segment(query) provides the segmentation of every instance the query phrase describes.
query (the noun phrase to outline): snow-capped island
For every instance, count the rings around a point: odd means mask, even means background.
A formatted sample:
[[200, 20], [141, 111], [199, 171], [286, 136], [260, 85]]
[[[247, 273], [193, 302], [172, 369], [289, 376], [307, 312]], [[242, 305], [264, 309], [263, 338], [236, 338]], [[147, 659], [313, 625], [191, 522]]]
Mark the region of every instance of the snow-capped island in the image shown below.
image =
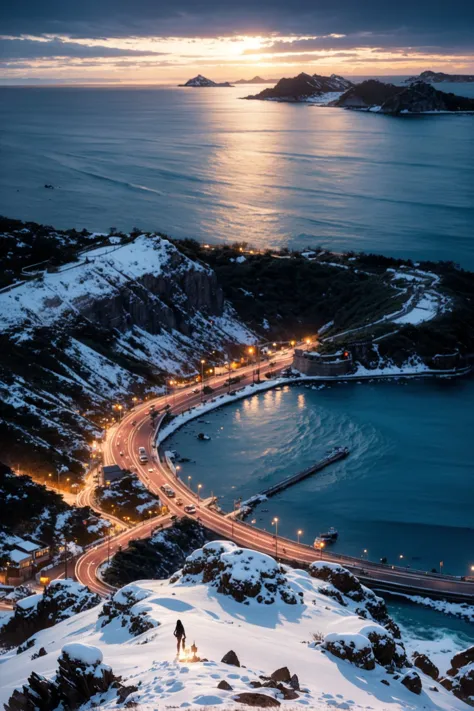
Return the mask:
[[457, 74], [449, 74], [442, 72], [435, 72], [431, 70], [427, 70], [418, 75], [410, 77], [403, 82], [409, 84], [419, 81], [423, 81], [427, 83], [470, 83], [474, 82], [474, 74], [469, 75]]
[[200, 74], [184, 83], [186, 84], [180, 84], [179, 87], [194, 87], [198, 88], [217, 87], [231, 87], [232, 85], [228, 82], [217, 83]]
[[269, 100], [287, 102], [296, 102], [301, 103], [314, 101], [323, 95], [330, 95], [327, 100], [332, 100], [339, 97], [341, 94], [353, 86], [352, 82], [340, 76], [334, 74], [329, 77], [315, 74], [313, 76], [303, 72], [297, 76], [292, 78], [281, 78], [273, 88], [265, 89], [258, 94], [245, 97], [246, 99], [259, 100]]

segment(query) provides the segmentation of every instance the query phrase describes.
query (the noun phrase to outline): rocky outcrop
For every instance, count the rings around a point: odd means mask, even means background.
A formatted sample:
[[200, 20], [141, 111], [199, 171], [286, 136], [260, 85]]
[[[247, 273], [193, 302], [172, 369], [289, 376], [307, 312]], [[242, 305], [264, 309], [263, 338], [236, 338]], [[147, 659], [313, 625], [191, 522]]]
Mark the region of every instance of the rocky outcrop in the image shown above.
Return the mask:
[[217, 684], [217, 688], [223, 690], [231, 691], [234, 689], [233, 688], [226, 680], [222, 680]]
[[474, 646], [473, 646], [457, 654], [451, 659], [450, 668], [447, 672], [448, 676], [440, 680], [441, 684], [459, 698], [469, 705], [474, 706]]
[[64, 646], [58, 661], [58, 669], [55, 678], [51, 681], [33, 672], [28, 679], [28, 684], [23, 687], [22, 691], [15, 690], [5, 707], [7, 711], [50, 711], [59, 705], [72, 711], [78, 708], [87, 702], [97, 693], [106, 692], [113, 686], [126, 698], [125, 688], [120, 683], [120, 678], [115, 676], [109, 666], [103, 663], [102, 653], [98, 648], [83, 644], [75, 643]]
[[305, 101], [309, 98], [330, 92], [340, 92], [345, 91], [352, 86], [352, 82], [334, 74], [329, 77], [318, 75], [310, 75], [305, 73], [301, 73], [297, 76], [292, 78], [283, 78], [279, 80], [275, 87], [266, 89], [256, 95], [244, 97], [248, 99], [263, 100], [274, 100], [292, 102], [298, 102]]
[[404, 675], [400, 681], [401, 684], [405, 686], [408, 690], [417, 695], [421, 694], [422, 688], [422, 682], [420, 677], [418, 673], [414, 670], [410, 670], [407, 674]]
[[236, 702], [253, 707], [262, 708], [277, 707], [281, 706], [280, 702], [271, 696], [255, 692], [243, 692], [233, 697]]
[[435, 680], [439, 679], [439, 670], [438, 668], [427, 655], [423, 653], [415, 652], [413, 655], [413, 662], [414, 666], [421, 670], [425, 674]]
[[390, 617], [384, 600], [376, 595], [368, 588], [362, 585], [356, 576], [339, 564], [317, 561], [310, 564], [309, 571], [311, 577], [324, 581], [327, 585], [319, 587], [319, 592], [333, 598], [344, 607], [358, 603], [355, 612], [362, 617], [372, 619], [385, 627], [395, 639], [401, 639], [401, 634], [398, 626]]
[[187, 558], [181, 572], [172, 578], [170, 582], [199, 582], [211, 584], [220, 593], [231, 597], [238, 602], [245, 603], [251, 598], [262, 604], [271, 604], [278, 600], [294, 606], [299, 600], [288, 583], [283, 570], [270, 556], [251, 550], [241, 548], [230, 542], [216, 541], [207, 544]]
[[240, 662], [236, 654], [233, 650], [231, 650], [225, 654], [221, 660], [221, 662], [232, 666], [240, 667]]
[[358, 634], [347, 634], [331, 633], [325, 636], [323, 645], [325, 649], [337, 657], [351, 663], [360, 668], [367, 670], [373, 670], [375, 667], [375, 660], [372, 645], [368, 639], [362, 635]]
[[101, 602], [101, 598], [86, 587], [74, 581], [57, 579], [50, 582], [48, 586], [43, 593], [27, 598], [16, 605], [14, 614], [0, 632], [0, 639], [3, 644], [8, 645], [19, 644], [40, 630], [48, 628], [73, 615], [92, 608]]
[[117, 620], [121, 626], [126, 628], [133, 638], [159, 626], [159, 622], [150, 616], [148, 606], [142, 604], [142, 601], [146, 599], [147, 595], [146, 591], [132, 584], [119, 590], [113, 595], [112, 599], [105, 602], [99, 615], [99, 619], [102, 627], [110, 624], [113, 620]]

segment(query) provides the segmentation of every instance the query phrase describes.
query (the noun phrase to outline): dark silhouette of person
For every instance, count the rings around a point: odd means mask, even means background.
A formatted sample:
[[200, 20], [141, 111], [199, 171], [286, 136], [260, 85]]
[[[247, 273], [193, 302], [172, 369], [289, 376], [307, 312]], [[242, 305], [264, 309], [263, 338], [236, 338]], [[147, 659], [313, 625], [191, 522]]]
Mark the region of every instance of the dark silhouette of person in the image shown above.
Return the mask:
[[181, 644], [182, 642], [182, 648], [184, 652], [185, 646], [186, 634], [182, 622], [178, 618], [176, 625], [175, 632], [174, 630], [174, 635], [177, 639], [177, 654], [179, 655]]

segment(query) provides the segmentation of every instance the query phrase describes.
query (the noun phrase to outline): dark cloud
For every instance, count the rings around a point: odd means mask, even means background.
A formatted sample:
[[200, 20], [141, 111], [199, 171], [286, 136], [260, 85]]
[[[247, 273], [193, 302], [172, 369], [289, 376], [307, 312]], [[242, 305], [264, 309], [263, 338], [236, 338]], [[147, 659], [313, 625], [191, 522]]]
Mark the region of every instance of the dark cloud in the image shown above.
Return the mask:
[[41, 41], [29, 39], [0, 39], [0, 56], [3, 61], [13, 61], [51, 58], [56, 57], [81, 58], [108, 58], [134, 56], [157, 56], [165, 53], [155, 51], [151, 52], [131, 49], [123, 49], [104, 46], [92, 46], [69, 42], [57, 38], [46, 41]]
[[400, 0], [394, 2], [379, 0], [264, 0], [239, 0], [238, 4], [218, 0], [124, 0], [3, 0], [0, 12], [0, 25], [4, 34], [65, 34], [76, 37], [167, 36], [178, 36], [182, 37], [228, 35], [241, 33], [272, 32], [280, 34], [319, 35], [334, 33], [351, 34], [365, 32], [387, 35], [397, 31], [399, 41], [404, 44], [403, 34], [416, 46], [425, 45], [424, 37], [428, 35], [435, 46], [445, 46], [446, 38], [450, 35], [453, 46], [457, 46], [456, 33], [463, 37], [474, 25], [474, 3], [470, 0]]

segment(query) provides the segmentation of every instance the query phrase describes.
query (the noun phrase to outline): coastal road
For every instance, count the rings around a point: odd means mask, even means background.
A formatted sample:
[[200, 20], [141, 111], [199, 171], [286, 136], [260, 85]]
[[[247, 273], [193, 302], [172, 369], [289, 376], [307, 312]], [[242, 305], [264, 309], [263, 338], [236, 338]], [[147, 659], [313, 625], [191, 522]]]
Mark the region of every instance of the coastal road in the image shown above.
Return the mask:
[[[168, 507], [170, 514], [183, 516], [183, 507], [176, 504], [176, 498], [182, 500], [183, 505], [194, 504], [197, 509], [196, 517], [208, 528], [240, 545], [258, 550], [281, 559], [306, 564], [320, 559], [341, 564], [353, 571], [362, 581], [374, 588], [445, 598], [457, 601], [474, 602], [474, 582], [463, 581], [458, 578], [394, 566], [389, 566], [344, 556], [334, 555], [326, 550], [322, 555], [312, 547], [273, 535], [203, 505], [198, 496], [162, 462], [153, 446], [155, 431], [163, 418], [162, 414], [152, 425], [149, 411], [152, 404], [158, 409], [172, 399], [161, 397], [138, 406], [115, 427], [104, 445], [104, 463], [116, 463], [134, 470], [146, 486], [160, 497]], [[104, 543], [86, 563], [79, 562], [75, 572], [81, 581], [94, 587], [93, 577], [100, 564], [100, 557], [104, 561]], [[192, 387], [175, 394], [172, 411], [176, 415], [200, 403], [200, 393], [194, 393]], [[214, 388], [212, 399], [227, 392], [226, 376], [217, 376], [207, 382]], [[239, 370], [242, 379], [236, 387], [240, 388], [252, 381], [253, 365]], [[169, 499], [159, 490], [164, 483], [171, 485], [177, 497]], [[144, 446], [151, 461], [145, 464], [139, 461], [138, 448]], [[291, 354], [283, 354], [278, 363], [279, 370], [291, 364]], [[134, 529], [124, 533], [120, 541], [121, 545], [137, 536]], [[267, 364], [262, 364], [260, 369], [262, 375], [271, 367]], [[101, 594], [107, 590], [105, 586]]]

